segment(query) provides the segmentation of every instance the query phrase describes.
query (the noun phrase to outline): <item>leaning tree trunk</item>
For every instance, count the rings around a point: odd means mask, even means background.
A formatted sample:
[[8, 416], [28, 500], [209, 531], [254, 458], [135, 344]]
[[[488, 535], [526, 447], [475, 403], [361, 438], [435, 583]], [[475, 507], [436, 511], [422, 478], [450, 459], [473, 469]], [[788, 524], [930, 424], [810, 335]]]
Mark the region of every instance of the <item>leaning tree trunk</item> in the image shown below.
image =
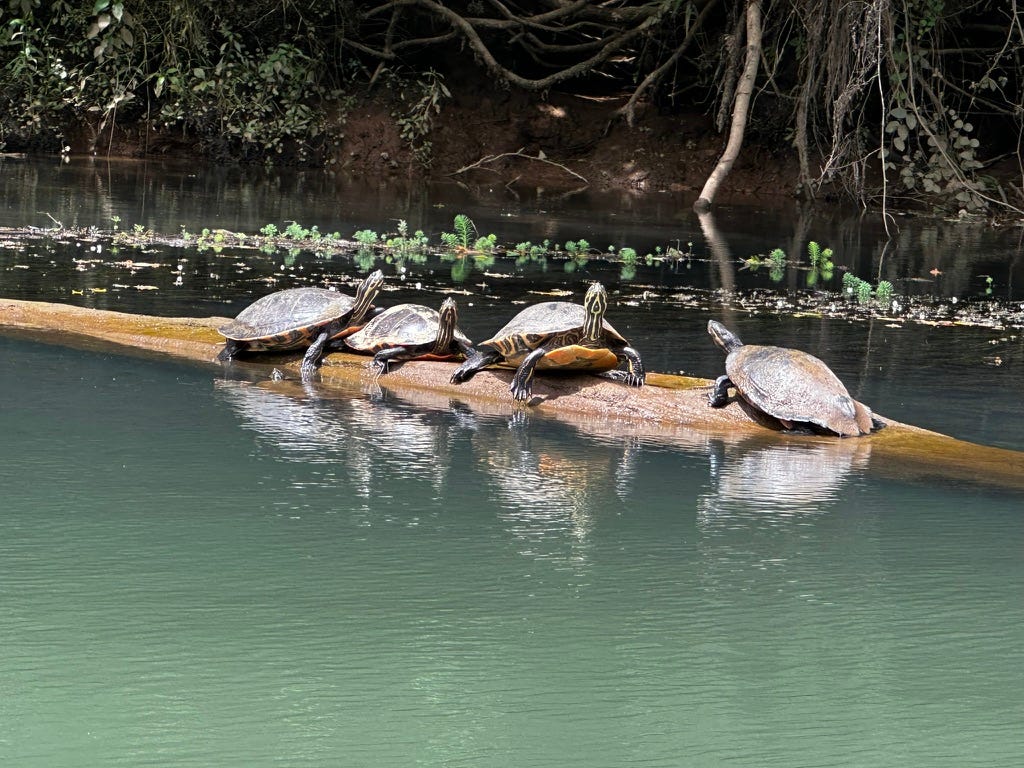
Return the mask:
[[719, 187], [728, 175], [741, 149], [748, 117], [750, 101], [757, 74], [759, 60], [761, 55], [762, 20], [759, 0], [749, 0], [746, 10], [746, 37], [747, 41], [745, 67], [736, 91], [729, 137], [726, 147], [716, 166], [708, 178], [693, 208], [699, 211], [706, 211], [710, 208]]

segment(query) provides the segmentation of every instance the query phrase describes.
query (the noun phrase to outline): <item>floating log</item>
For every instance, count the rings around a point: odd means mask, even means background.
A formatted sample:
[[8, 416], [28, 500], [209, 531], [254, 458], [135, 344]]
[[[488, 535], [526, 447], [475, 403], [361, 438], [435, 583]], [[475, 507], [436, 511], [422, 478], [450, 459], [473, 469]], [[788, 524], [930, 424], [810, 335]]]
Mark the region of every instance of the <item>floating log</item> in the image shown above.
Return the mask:
[[[499, 368], [480, 371], [472, 380], [456, 386], [448, 382], [455, 363], [414, 361], [402, 364], [384, 377], [372, 378], [367, 371], [368, 357], [334, 352], [325, 358], [315, 387], [324, 394], [380, 387], [399, 397], [427, 407], [445, 407], [454, 400], [482, 413], [511, 415], [522, 411], [555, 418], [574, 425], [581, 433], [603, 439], [629, 437], [687, 448], [706, 447], [714, 440], [739, 449], [789, 445], [828, 452], [877, 474], [905, 480], [965, 481], [1000, 488], [1024, 491], [1024, 452], [979, 445], [876, 415], [886, 427], [868, 436], [856, 438], [787, 435], [758, 426], [735, 404], [712, 410], [706, 400], [712, 381], [650, 372], [645, 387], [637, 389], [590, 375], [539, 375], [533, 380], [534, 399], [529, 408], [513, 403], [507, 388], [513, 371]], [[157, 353], [223, 370], [216, 357], [224, 342], [216, 330], [228, 318], [169, 318], [130, 314], [49, 303], [0, 299], [0, 333], [26, 335], [44, 342], [75, 347], [117, 349], [130, 353]], [[302, 353], [264, 354], [236, 360], [229, 365], [239, 374], [269, 380], [275, 367], [292, 380], [298, 380]]]

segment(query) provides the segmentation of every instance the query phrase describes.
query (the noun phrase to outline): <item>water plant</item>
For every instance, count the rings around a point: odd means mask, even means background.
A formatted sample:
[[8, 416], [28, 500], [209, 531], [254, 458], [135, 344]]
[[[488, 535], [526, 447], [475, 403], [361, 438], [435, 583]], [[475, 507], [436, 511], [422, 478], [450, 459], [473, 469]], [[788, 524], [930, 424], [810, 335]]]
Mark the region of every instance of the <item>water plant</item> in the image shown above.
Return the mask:
[[843, 275], [842, 281], [844, 293], [856, 299], [860, 305], [868, 305], [873, 299], [883, 306], [888, 306], [892, 299], [895, 290], [892, 283], [886, 280], [880, 280], [876, 286], [872, 287], [871, 283], [848, 272]]
[[493, 233], [477, 238], [474, 244], [474, 250], [486, 253], [491, 253], [495, 248], [497, 241], [497, 237]]
[[446, 248], [466, 251], [473, 250], [485, 252], [492, 252], [497, 243], [497, 237], [493, 233], [480, 237], [473, 222], [466, 214], [458, 214], [454, 217], [453, 224], [454, 232], [442, 232], [440, 236], [441, 242]]
[[442, 232], [440, 235], [441, 242], [448, 248], [460, 248], [464, 250], [469, 250], [470, 241], [476, 232], [475, 226], [470, 218], [464, 214], [457, 214], [454, 218], [453, 223], [454, 233], [446, 232]]
[[378, 233], [368, 229], [366, 230], [358, 230], [353, 235], [354, 240], [361, 245], [366, 246], [374, 246], [378, 245], [380, 239]]
[[385, 247], [394, 250], [399, 257], [404, 258], [417, 257], [425, 254], [429, 239], [421, 230], [417, 230], [410, 236], [407, 222], [402, 218], [397, 225], [397, 232], [395, 236], [385, 241]]
[[306, 229], [297, 222], [293, 221], [292, 220], [283, 232], [284, 237], [295, 240], [301, 240], [310, 239], [311, 231]]
[[590, 243], [584, 239], [581, 239], [577, 241], [568, 240], [565, 244], [565, 250], [571, 257], [576, 258], [577, 256], [584, 255], [590, 250]]
[[260, 229], [260, 233], [266, 237], [271, 238], [278, 236], [278, 229], [276, 225], [272, 223], [268, 223]]
[[638, 255], [634, 248], [628, 247], [623, 247], [619, 252], [619, 257], [623, 264], [630, 266], [635, 267], [638, 261]]
[[809, 259], [812, 269], [818, 270], [822, 273], [831, 272], [834, 268], [834, 264], [832, 261], [833, 251], [829, 248], [822, 249], [818, 242], [811, 240], [808, 245], [808, 251]]

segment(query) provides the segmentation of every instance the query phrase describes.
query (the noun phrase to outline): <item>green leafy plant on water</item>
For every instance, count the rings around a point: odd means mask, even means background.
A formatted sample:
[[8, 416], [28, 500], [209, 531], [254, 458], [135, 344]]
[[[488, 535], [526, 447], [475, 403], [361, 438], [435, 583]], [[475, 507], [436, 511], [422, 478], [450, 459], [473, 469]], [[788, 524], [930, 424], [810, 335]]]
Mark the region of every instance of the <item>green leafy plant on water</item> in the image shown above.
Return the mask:
[[454, 233], [442, 232], [440, 238], [443, 245], [449, 249], [474, 250], [489, 252], [493, 250], [497, 242], [497, 237], [492, 234], [480, 237], [473, 222], [466, 214], [459, 214], [454, 217], [453, 225]]
[[271, 238], [275, 237], [279, 234], [278, 229], [276, 225], [272, 223], [269, 223], [260, 229], [260, 233], [266, 237]]
[[889, 306], [894, 294], [894, 288], [891, 282], [881, 279], [876, 286], [872, 287], [871, 283], [860, 278], [848, 272], [844, 275], [842, 280], [844, 293], [848, 296], [855, 298], [862, 305], [867, 305], [874, 299], [885, 308]]
[[812, 240], [808, 245], [808, 255], [811, 268], [807, 275], [806, 283], [808, 287], [812, 287], [817, 284], [819, 278], [825, 280], [831, 280], [833, 275], [834, 265], [832, 259], [833, 253], [832, 249], [828, 248], [822, 249], [818, 243]]
[[284, 237], [295, 240], [303, 240], [310, 239], [312, 232], [316, 230], [315, 226], [312, 231], [308, 230], [298, 223], [293, 221], [289, 223], [283, 233]]
[[493, 234], [489, 234], [479, 238], [474, 242], [474, 250], [486, 253], [491, 253], [494, 249], [497, 243], [497, 237]]
[[623, 247], [619, 252], [619, 257], [622, 263], [629, 266], [634, 267], [634, 275], [635, 273], [635, 267], [639, 258], [636, 250], [630, 247]]
[[577, 241], [566, 241], [565, 246], [565, 250], [571, 257], [576, 258], [580, 256], [584, 256], [590, 251], [590, 243], [584, 239], [581, 239]]
[[512, 250], [516, 257], [515, 266], [522, 267], [528, 263], [535, 262], [539, 264], [546, 270], [547, 252], [547, 245], [535, 244], [529, 241], [517, 243]]
[[406, 220], [399, 220], [397, 226], [397, 232], [395, 236], [387, 239], [384, 244], [387, 248], [391, 249], [401, 258], [408, 258], [425, 254], [429, 239], [421, 230], [417, 230], [410, 236]]
[[830, 272], [834, 269], [834, 265], [832, 261], [833, 251], [829, 248], [822, 249], [818, 243], [812, 240], [808, 245], [808, 251], [809, 259], [812, 269], [816, 269], [823, 273]]
[[353, 235], [353, 239], [358, 243], [364, 246], [375, 246], [379, 244], [380, 239], [378, 233], [368, 229], [356, 231]]

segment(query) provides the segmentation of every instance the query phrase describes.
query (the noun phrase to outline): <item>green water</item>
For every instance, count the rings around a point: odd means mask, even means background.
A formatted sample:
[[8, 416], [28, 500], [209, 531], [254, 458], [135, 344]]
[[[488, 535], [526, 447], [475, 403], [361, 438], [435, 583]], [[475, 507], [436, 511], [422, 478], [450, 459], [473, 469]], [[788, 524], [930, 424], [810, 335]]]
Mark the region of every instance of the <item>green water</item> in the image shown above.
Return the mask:
[[325, 400], [315, 388], [294, 398], [268, 385], [225, 379], [205, 368], [37, 345], [0, 337], [0, 429], [0, 765], [9, 766], [588, 766], [1010, 766], [1024, 751], [1024, 497], [951, 484], [923, 485], [872, 477], [856, 451], [729, 446], [712, 441], [662, 446], [532, 417], [524, 424], [452, 404], [410, 404], [371, 390]]

